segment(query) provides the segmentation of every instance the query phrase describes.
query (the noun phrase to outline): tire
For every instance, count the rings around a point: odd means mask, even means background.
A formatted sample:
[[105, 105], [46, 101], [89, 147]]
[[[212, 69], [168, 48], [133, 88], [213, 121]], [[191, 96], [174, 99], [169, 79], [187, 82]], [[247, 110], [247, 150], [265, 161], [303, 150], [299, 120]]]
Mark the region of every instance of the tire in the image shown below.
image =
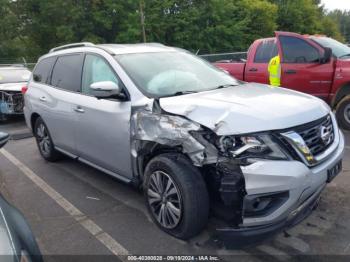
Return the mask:
[[0, 122], [5, 122], [8, 118], [5, 114], [0, 113]]
[[338, 104], [336, 110], [336, 116], [339, 126], [344, 129], [349, 130], [350, 130], [350, 96], [347, 96], [341, 100]]
[[62, 155], [54, 147], [50, 133], [46, 125], [42, 119], [41, 117], [38, 117], [35, 122], [34, 129], [34, 135], [36, 139], [38, 148], [40, 153], [45, 160], [52, 162], [54, 162], [60, 159]]
[[[166, 153], [153, 158], [148, 164], [145, 171], [145, 175], [143, 185], [145, 200], [148, 210], [152, 218], [156, 225], [169, 234], [177, 238], [186, 240], [200, 233], [207, 223], [209, 212], [209, 198], [207, 189], [203, 178], [198, 169], [194, 167], [190, 161], [181, 154], [170, 153]], [[157, 179], [163, 183], [163, 190], [157, 190], [156, 183]], [[171, 184], [166, 191], [168, 195], [164, 193], [164, 186], [166, 190], [170, 180]], [[164, 216], [159, 215], [163, 206]], [[157, 195], [156, 191], [163, 192]]]

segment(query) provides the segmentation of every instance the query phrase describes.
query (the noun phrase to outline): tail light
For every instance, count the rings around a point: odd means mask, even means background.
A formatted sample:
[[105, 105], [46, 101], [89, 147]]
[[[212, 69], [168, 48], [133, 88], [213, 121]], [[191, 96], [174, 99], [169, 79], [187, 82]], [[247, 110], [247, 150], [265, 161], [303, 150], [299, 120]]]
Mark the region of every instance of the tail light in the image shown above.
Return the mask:
[[28, 88], [28, 86], [23, 86], [21, 90], [21, 92], [23, 95], [27, 92]]

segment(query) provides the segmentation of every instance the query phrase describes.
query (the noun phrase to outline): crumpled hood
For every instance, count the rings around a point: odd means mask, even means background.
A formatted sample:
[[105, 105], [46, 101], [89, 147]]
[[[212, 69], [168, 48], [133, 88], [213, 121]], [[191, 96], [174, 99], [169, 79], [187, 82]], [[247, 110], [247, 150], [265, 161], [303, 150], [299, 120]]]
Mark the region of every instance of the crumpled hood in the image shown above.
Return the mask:
[[0, 91], [16, 91], [21, 92], [22, 87], [27, 85], [25, 84], [27, 83], [21, 82], [17, 83], [10, 83], [0, 84]]
[[319, 99], [309, 95], [282, 88], [276, 88], [261, 84], [251, 83], [238, 86], [191, 94], [173, 97], [161, 98], [160, 103], [161, 107], [167, 112], [187, 117], [187, 118], [211, 129], [218, 135], [228, 135], [250, 133], [264, 131], [283, 129], [296, 126], [310, 122], [321, 118], [330, 112], [330, 109], [326, 103]]

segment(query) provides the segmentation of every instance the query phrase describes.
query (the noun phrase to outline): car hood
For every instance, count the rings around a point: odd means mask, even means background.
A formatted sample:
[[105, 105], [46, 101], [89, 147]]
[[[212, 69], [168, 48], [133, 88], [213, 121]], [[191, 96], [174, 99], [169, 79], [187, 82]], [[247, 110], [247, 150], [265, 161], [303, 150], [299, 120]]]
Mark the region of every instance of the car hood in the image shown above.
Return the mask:
[[26, 85], [26, 83], [20, 82], [18, 83], [8, 83], [0, 84], [0, 91], [10, 91], [21, 92], [22, 87]]
[[321, 100], [312, 96], [283, 88], [277, 88], [262, 84], [250, 83], [232, 87], [203, 92], [172, 97], [160, 98], [160, 106], [166, 111], [170, 113], [184, 116], [212, 130], [218, 135], [231, 135], [283, 129], [300, 125], [319, 119], [328, 114], [330, 110], [327, 104]]

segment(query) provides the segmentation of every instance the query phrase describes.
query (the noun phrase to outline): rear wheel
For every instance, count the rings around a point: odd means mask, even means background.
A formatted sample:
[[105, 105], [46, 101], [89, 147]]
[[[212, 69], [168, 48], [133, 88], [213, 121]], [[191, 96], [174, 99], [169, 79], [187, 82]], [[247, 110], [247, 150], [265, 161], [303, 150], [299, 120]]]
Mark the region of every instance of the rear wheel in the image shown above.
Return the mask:
[[344, 129], [349, 130], [350, 130], [350, 96], [346, 96], [348, 97], [343, 98], [339, 103], [336, 110], [336, 115], [339, 126]]
[[164, 231], [180, 239], [187, 239], [196, 235], [203, 229], [207, 222], [209, 210], [209, 199], [207, 189], [203, 179], [200, 173], [192, 164], [192, 163], [183, 156], [179, 154], [168, 153], [156, 157], [150, 161], [146, 168], [144, 183], [144, 189], [146, 204], [153, 221]]
[[34, 130], [34, 134], [36, 139], [39, 151], [43, 158], [48, 161], [57, 161], [61, 156], [61, 155], [54, 147], [54, 145], [48, 129], [41, 117], [38, 117], [35, 122]]

